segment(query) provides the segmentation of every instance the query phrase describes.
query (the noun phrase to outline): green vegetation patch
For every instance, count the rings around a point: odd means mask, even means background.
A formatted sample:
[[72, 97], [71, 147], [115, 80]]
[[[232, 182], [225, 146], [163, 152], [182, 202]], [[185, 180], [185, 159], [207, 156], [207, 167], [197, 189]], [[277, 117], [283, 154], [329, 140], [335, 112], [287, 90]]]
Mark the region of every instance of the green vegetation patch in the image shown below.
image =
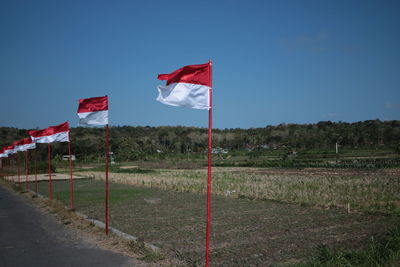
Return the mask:
[[[140, 168], [135, 166], [133, 167], [117, 165], [110, 165], [109, 168], [109, 172], [116, 173], [130, 173], [134, 174], [137, 173], [141, 174], [152, 173], [156, 172], [156, 170]], [[100, 171], [105, 172], [105, 166], [103, 165], [99, 167], [85, 168], [76, 168], [75, 171], [83, 172], [92, 171]]]
[[400, 222], [396, 222], [398, 223], [385, 233], [385, 235], [375, 238], [372, 237], [364, 249], [350, 249], [346, 248], [332, 249], [324, 245], [318, 246], [314, 255], [305, 263], [296, 265], [297, 267], [315, 266], [313, 267], [322, 266], [396, 266], [400, 266]]
[[[74, 201], [80, 205], [89, 205], [104, 202], [105, 192], [105, 183], [94, 179], [87, 179], [83, 180], [73, 180], [74, 192]], [[124, 184], [109, 183], [109, 201], [115, 203], [122, 201], [136, 199], [141, 199], [151, 194], [151, 189], [145, 188], [133, 188]], [[69, 203], [70, 195], [70, 181], [53, 181], [53, 197], [57, 199], [62, 200]], [[39, 192], [45, 196], [49, 195], [49, 182], [39, 182]]]

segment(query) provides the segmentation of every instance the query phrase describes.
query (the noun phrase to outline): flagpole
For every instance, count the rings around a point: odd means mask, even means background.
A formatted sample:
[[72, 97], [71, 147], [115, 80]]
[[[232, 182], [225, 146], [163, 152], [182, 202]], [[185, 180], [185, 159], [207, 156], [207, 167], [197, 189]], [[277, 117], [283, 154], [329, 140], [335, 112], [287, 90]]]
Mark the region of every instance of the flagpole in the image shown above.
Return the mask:
[[[2, 167], [3, 169], [3, 164], [6, 164], [7, 166], [7, 160], [8, 159], [4, 158], [4, 161], [2, 157], [1, 161], [2, 159]], [[6, 171], [2, 174], [4, 175], [4, 179], [7, 180], [8, 180], [7, 171]]]
[[12, 168], [13, 161], [12, 159], [13, 155], [8, 155], [8, 163], [9, 171], [9, 175], [8, 175], [11, 182], [11, 178], [13, 183], [14, 181], [14, 177], [13, 166]]
[[18, 154], [20, 153], [16, 152], [17, 163], [17, 167], [18, 179], [18, 184], [20, 187], [20, 168], [19, 164], [20, 166], [19, 161], [19, 156]]
[[209, 265], [209, 251], [210, 235], [211, 201], [211, 177], [212, 155], [212, 62], [210, 59], [209, 63], [210, 65], [209, 78], [210, 82], [209, 97], [209, 106], [210, 104], [209, 113], [208, 138], [208, 166], [207, 189], [207, 211], [206, 232], [206, 243], [205, 266], [208, 267]]
[[29, 191], [28, 180], [28, 172], [29, 174], [28, 169], [28, 150], [26, 150], [26, 165], [25, 163], [26, 167], [25, 165], [26, 169], [26, 190]]
[[70, 133], [68, 130], [68, 145], [69, 159], [70, 177], [70, 208], [73, 209], [74, 209], [74, 191], [72, 175], [72, 158], [71, 154], [70, 137]]
[[18, 166], [19, 158], [17, 152], [16, 154], [14, 164], [14, 168], [15, 172], [14, 170], [15, 176], [15, 183], [19, 182], [18, 181]]
[[14, 157], [14, 159], [12, 159], [10, 158], [10, 173], [12, 180], [13, 183], [15, 183], [16, 175], [15, 177], [16, 173], [15, 175], [15, 156], [13, 155], [9, 155], [11, 156], [9, 157]]
[[12, 156], [14, 155], [9, 155], [8, 162], [8, 163], [10, 170], [9, 169], [10, 173], [9, 171], [10, 181], [12, 178], [12, 182], [14, 182], [14, 176], [13, 165], [12, 167], [13, 163]]
[[37, 151], [35, 151], [35, 189], [36, 193], [38, 193], [38, 189], [37, 178]]
[[109, 154], [109, 139], [108, 124], [106, 124], [106, 165], [105, 167], [106, 171], [106, 177], [105, 200], [105, 232], [107, 236], [108, 234], [109, 227], [108, 224], [109, 211], [108, 208], [108, 193], [109, 189], [108, 180], [108, 172]]
[[52, 182], [51, 171], [51, 167], [50, 150], [50, 143], [48, 143], [48, 165], [49, 181], [49, 197], [51, 201], [52, 199]]

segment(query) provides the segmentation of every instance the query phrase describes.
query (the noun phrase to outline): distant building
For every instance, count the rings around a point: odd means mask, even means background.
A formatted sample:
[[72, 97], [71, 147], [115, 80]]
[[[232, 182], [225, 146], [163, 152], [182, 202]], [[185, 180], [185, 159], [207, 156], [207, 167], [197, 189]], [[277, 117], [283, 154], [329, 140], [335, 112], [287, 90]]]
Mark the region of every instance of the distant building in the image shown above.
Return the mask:
[[[62, 160], [69, 160], [69, 155], [63, 155]], [[74, 154], [72, 155], [71, 156], [71, 160], [74, 161], [76, 160], [76, 158]]]
[[228, 153], [228, 149], [224, 149], [217, 147], [219, 148], [212, 148], [212, 153], [215, 154], [226, 154]]

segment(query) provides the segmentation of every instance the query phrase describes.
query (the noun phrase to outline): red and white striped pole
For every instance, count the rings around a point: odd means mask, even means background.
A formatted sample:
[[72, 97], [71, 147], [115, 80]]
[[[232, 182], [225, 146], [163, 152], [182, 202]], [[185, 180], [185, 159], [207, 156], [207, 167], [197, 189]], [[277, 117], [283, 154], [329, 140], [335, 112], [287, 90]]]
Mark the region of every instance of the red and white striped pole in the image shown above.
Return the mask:
[[205, 266], [208, 267], [209, 265], [209, 255], [210, 233], [211, 210], [211, 178], [212, 156], [212, 63], [211, 59], [209, 63], [210, 65], [210, 69], [209, 73], [210, 85], [209, 93], [210, 101], [209, 99], [210, 104], [209, 113], [208, 138], [208, 167], [207, 188], [207, 209], [206, 232], [206, 241]]
[[106, 172], [106, 176], [105, 187], [106, 185], [105, 192], [105, 232], [107, 236], [108, 234], [109, 228], [109, 224], [108, 220], [109, 216], [108, 203], [108, 193], [109, 189], [108, 180], [108, 173], [109, 155], [109, 141], [108, 124], [106, 124], [106, 129], [105, 127], [106, 133], [106, 164], [105, 168]]
[[52, 199], [52, 185], [51, 168], [50, 147], [50, 143], [48, 143], [48, 166], [49, 182], [49, 197], [51, 201]]

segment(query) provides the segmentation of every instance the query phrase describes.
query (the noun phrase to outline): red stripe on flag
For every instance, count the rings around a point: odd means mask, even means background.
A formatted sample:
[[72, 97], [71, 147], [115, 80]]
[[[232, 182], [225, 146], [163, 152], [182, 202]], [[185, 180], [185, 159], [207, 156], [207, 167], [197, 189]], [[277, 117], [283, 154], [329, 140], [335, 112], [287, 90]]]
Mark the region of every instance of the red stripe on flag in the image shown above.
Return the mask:
[[29, 144], [33, 143], [32, 139], [30, 138], [32, 137], [28, 137], [18, 141], [16, 141], [13, 143], [15, 147], [16, 146], [17, 146]]
[[69, 126], [68, 122], [66, 122], [64, 123], [59, 125], [53, 126], [51, 126], [45, 129], [41, 130], [36, 130], [28, 131], [28, 134], [33, 137], [38, 137], [49, 136], [58, 133], [65, 132], [69, 131]]
[[211, 87], [210, 72], [211, 71], [210, 62], [205, 64], [193, 65], [188, 65], [181, 68], [169, 74], [159, 74], [158, 77], [159, 80], [167, 80], [166, 86], [173, 83], [186, 83], [203, 85]]
[[105, 97], [97, 97], [82, 99], [79, 100], [79, 105], [77, 113], [90, 112], [103, 111], [108, 110], [108, 96], [103, 96]]

